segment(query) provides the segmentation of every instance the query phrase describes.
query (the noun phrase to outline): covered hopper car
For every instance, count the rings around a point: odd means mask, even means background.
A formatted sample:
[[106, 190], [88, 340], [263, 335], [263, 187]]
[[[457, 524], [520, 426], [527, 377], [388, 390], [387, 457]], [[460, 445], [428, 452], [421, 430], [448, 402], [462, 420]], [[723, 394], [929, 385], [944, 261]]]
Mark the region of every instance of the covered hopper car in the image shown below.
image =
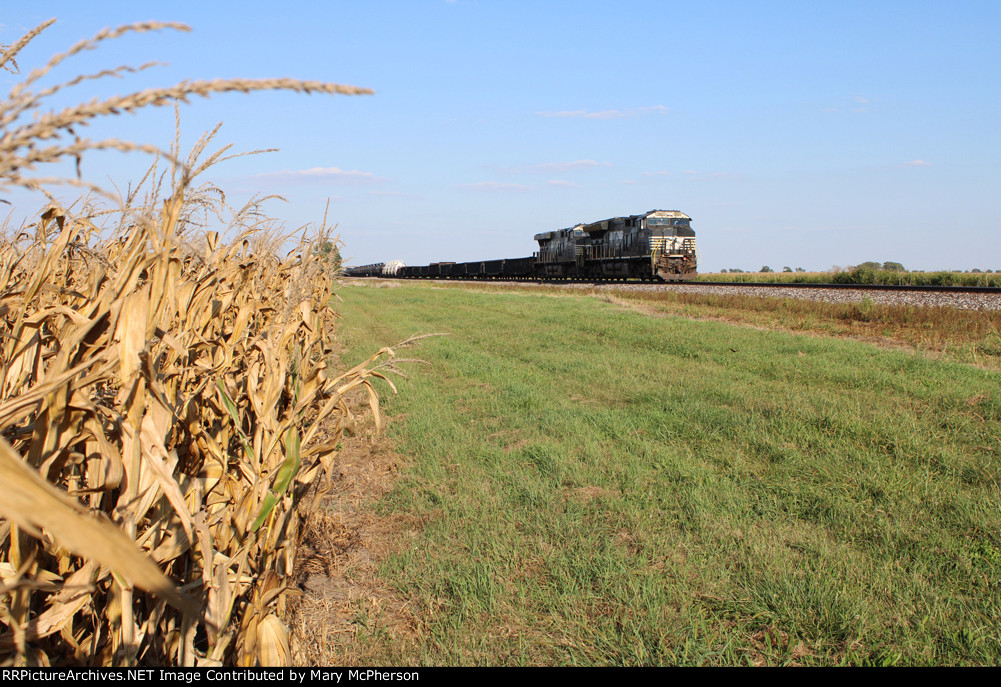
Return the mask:
[[439, 262], [424, 266], [406, 266], [398, 261], [346, 268], [345, 275], [355, 277], [377, 276], [384, 277], [439, 279], [633, 279], [671, 281], [691, 280], [696, 274], [698, 258], [694, 232], [691, 227], [691, 217], [679, 211], [654, 210], [643, 214], [620, 217], [589, 223], [534, 235], [540, 249], [530, 257], [502, 259], [463, 263]]

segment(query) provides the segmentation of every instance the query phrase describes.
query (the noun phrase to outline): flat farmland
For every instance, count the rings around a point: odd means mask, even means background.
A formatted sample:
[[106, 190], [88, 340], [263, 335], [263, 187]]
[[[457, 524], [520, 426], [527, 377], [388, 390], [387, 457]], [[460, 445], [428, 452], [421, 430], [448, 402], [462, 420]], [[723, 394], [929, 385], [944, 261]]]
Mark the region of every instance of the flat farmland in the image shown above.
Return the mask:
[[378, 560], [378, 577], [406, 606], [410, 627], [390, 630], [359, 606], [349, 657], [383, 664], [454, 665], [995, 665], [1001, 662], [998, 616], [1001, 602], [1001, 372], [850, 340], [640, 311], [588, 295], [473, 290], [409, 283], [385, 288], [362, 284], [340, 286], [342, 365], [354, 365], [376, 348], [420, 334], [441, 333], [398, 355], [423, 361], [400, 364], [409, 377], [397, 380], [398, 396], [383, 385], [388, 438], [402, 457], [393, 488], [363, 505], [374, 514], [402, 516], [412, 525], [389, 537], [387, 553]]

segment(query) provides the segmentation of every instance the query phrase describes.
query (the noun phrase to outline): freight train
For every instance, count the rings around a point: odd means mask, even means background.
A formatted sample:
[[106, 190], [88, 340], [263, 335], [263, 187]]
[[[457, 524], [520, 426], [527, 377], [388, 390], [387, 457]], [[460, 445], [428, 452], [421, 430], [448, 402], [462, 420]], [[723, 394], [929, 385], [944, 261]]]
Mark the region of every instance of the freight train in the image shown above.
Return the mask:
[[678, 211], [653, 210], [642, 214], [613, 218], [538, 234], [534, 237], [540, 248], [530, 257], [460, 263], [440, 262], [422, 266], [406, 266], [400, 261], [345, 268], [345, 277], [383, 277], [437, 279], [548, 279], [619, 280], [631, 279], [673, 281], [691, 280], [696, 274], [698, 257], [690, 216]]

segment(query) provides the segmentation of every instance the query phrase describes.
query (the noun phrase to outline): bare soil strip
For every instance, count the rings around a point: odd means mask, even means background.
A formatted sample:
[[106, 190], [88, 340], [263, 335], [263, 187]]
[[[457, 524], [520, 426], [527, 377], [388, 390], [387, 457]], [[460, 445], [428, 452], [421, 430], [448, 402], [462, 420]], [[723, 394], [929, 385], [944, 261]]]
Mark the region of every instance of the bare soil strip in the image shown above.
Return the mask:
[[299, 550], [297, 583], [303, 592], [291, 609], [289, 625], [292, 631], [293, 662], [298, 665], [372, 665], [385, 663], [387, 647], [402, 647], [411, 643], [417, 624], [406, 603], [378, 576], [378, 565], [394, 544], [415, 537], [421, 524], [419, 520], [400, 514], [378, 515], [372, 505], [394, 487], [403, 457], [394, 452], [390, 441], [384, 437], [376, 437], [371, 415], [360, 409], [364, 402], [358, 405], [359, 426], [351, 436], [345, 436], [330, 491], [321, 497], [306, 522]]

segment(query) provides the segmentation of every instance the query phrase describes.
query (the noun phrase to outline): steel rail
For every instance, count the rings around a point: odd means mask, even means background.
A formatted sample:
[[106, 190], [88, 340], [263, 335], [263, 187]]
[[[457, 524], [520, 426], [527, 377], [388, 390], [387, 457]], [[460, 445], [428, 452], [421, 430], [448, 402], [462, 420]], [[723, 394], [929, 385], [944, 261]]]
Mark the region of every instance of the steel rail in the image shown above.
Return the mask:
[[394, 279], [464, 283], [514, 283], [548, 285], [557, 285], [563, 283], [585, 284], [596, 286], [623, 284], [642, 284], [656, 286], [674, 286], [679, 285], [753, 287], [808, 289], [843, 289], [897, 291], [912, 291], [930, 293], [976, 293], [1001, 294], [1001, 287], [928, 285], [887, 285], [832, 283], [737, 282], [711, 281], [690, 281], [686, 280], [670, 281], [627, 279], [615, 279], [597, 280], [586, 278], [561, 277], [545, 279], [535, 277], [519, 278], [510, 277], [468, 278], [458, 278], [433, 276], [409, 277], [404, 278], [380, 275], [371, 277], [342, 277], [347, 279], [362, 278]]

